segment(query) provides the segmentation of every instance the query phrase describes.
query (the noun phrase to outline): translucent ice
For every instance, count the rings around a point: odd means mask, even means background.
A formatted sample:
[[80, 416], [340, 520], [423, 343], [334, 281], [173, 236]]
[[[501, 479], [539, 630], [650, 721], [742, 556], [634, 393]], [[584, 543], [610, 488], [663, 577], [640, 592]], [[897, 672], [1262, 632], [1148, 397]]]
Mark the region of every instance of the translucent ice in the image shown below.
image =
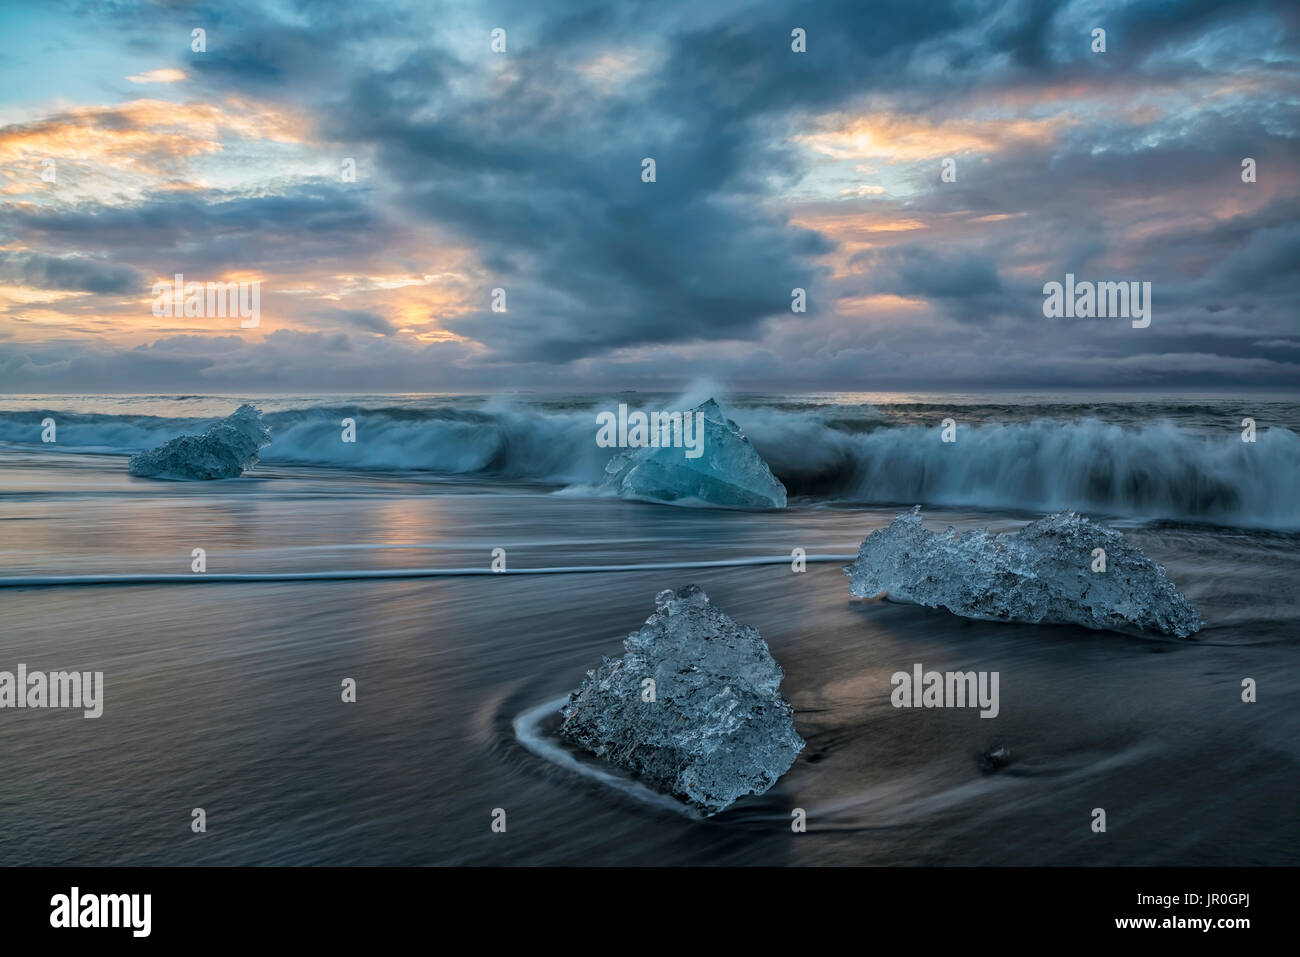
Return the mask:
[[688, 457], [682, 447], [641, 447], [615, 455], [606, 466], [603, 487], [615, 490], [624, 497], [665, 502], [691, 500], [722, 506], [762, 509], [777, 509], [786, 507], [786, 490], [735, 423], [726, 417], [712, 398], [685, 414], [703, 413], [704, 438], [702, 454], [696, 458]]
[[613, 764], [636, 773], [645, 783], [713, 815], [746, 794], [766, 792], [790, 767], [805, 744], [794, 728], [791, 706], [779, 694], [783, 673], [755, 628], [739, 625], [713, 605], [699, 587], [692, 585], [676, 591], [666, 590], [656, 596], [656, 611], [640, 630], [624, 639], [625, 654], [591, 671], [564, 707], [560, 736]]
[[890, 526], [867, 535], [853, 564], [843, 570], [851, 578], [850, 593], [857, 598], [882, 597], [943, 609], [967, 618], [1036, 623], [1075, 623], [1089, 628], [1130, 632], [1154, 632], [1184, 638], [1199, 630], [1202, 623], [1197, 612], [1166, 577], [1163, 569], [1113, 530], [1069, 511], [1048, 515], [1016, 533], [993, 536], [982, 530], [959, 534], [950, 528], [940, 535], [923, 529], [919, 506], [897, 517]]
[[129, 460], [129, 472], [138, 476], [203, 480], [239, 477], [244, 470], [256, 464], [259, 450], [271, 442], [269, 431], [263, 423], [261, 411], [245, 403], [228, 417], [210, 426], [200, 435], [184, 435], [170, 440], [153, 450], [136, 454]]

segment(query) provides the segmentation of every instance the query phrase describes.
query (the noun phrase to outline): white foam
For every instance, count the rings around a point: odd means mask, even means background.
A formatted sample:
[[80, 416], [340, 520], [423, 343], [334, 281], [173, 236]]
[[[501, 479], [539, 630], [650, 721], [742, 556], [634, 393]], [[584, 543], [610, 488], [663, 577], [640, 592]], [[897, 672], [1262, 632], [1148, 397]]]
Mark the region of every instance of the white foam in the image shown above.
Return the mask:
[[673, 811], [693, 819], [701, 819], [699, 815], [688, 806], [668, 796], [655, 791], [638, 782], [595, 765], [579, 761], [564, 748], [539, 730], [541, 722], [546, 718], [556, 714], [569, 698], [567, 694], [526, 710], [514, 719], [513, 726], [517, 741], [533, 754], [559, 767], [600, 783], [640, 802], [654, 807]]
[[[224, 573], [23, 576], [0, 577], [0, 587], [43, 587], [81, 585], [140, 585], [197, 584], [412, 579], [450, 577], [604, 573], [754, 566], [788, 564], [793, 560], [789, 555], [706, 561], [649, 563], [617, 565], [580, 565], [506, 569], [497, 573], [486, 567], [409, 569], [349, 570]], [[853, 561], [857, 554], [806, 555], [806, 563], [821, 563]]]

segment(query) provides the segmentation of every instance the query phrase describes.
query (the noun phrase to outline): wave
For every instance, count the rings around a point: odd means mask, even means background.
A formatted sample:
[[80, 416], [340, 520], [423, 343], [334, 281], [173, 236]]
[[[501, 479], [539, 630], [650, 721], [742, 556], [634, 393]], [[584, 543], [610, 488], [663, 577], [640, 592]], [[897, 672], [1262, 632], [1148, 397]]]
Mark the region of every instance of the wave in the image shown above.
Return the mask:
[[[476, 409], [441, 406], [432, 408], [325, 406], [264, 414], [264, 421], [271, 429], [272, 445], [261, 450], [262, 463], [376, 470], [417, 470], [453, 475], [486, 475], [564, 485], [599, 478], [610, 452], [596, 447], [594, 417], [584, 411], [554, 412], [502, 404]], [[59, 451], [128, 455], [157, 446], [180, 435], [201, 432], [213, 419], [207, 418], [112, 415], [39, 411], [22, 413], [0, 413], [0, 443]], [[42, 444], [40, 421], [48, 415], [57, 421], [57, 443]], [[357, 442], [342, 442], [343, 419], [355, 419]]]
[[957, 426], [955, 442], [942, 443], [938, 426], [890, 426], [858, 435], [791, 424], [770, 431], [750, 426], [750, 438], [792, 495], [865, 504], [933, 505], [1047, 511], [1067, 509], [1149, 519], [1168, 519], [1262, 527], [1300, 528], [1300, 491], [1294, 478], [1300, 468], [1300, 434], [1281, 427], [1258, 431], [1255, 443], [1242, 442], [1240, 431], [1228, 428], [1213, 434], [1163, 421], [1137, 426], [1112, 424], [1093, 419], [1059, 421], [1042, 419], [1024, 423]]
[[[592, 574], [784, 565], [791, 563], [791, 554], [712, 560], [618, 564], [553, 566], [513, 568], [498, 571], [484, 567], [349, 569], [222, 573], [148, 573], [0, 576], [0, 588], [91, 586], [234, 584], [335, 581], [401, 580], [449, 577]], [[807, 564], [851, 562], [857, 554], [809, 554], [803, 559]]]
[[[1014, 421], [981, 421], [957, 408], [956, 442], [940, 442], [939, 415], [929, 425], [899, 419], [895, 408], [790, 403], [749, 406], [738, 403], [728, 410], [797, 501], [991, 508], [1046, 512], [1064, 509], [1117, 516], [1291, 529], [1300, 527], [1300, 434], [1285, 427], [1261, 427], [1254, 443], [1243, 442], [1231, 416], [1220, 411], [1222, 427], [1208, 429], [1169, 418], [1118, 422], [1088, 417], [1044, 417]], [[600, 481], [611, 451], [595, 446], [595, 411], [608, 407], [603, 401], [557, 407], [495, 400], [470, 407], [453, 401], [431, 407], [322, 405], [265, 414], [274, 440], [261, 457], [264, 464], [402, 471], [535, 482], [557, 487], [592, 487]], [[19, 448], [129, 455], [183, 434], [201, 431], [212, 419], [29, 411], [0, 413], [0, 443]], [[57, 419], [57, 444], [42, 445], [40, 421], [47, 416]], [[357, 442], [341, 441], [344, 418], [356, 419]]]

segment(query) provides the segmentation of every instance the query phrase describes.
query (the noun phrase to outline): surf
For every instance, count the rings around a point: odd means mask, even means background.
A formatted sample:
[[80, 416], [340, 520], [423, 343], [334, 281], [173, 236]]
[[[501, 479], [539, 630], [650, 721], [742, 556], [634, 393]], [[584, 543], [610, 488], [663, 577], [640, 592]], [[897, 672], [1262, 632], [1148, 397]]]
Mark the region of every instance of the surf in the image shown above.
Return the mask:
[[[797, 401], [776, 397], [757, 401], [736, 399], [730, 407], [756, 449], [788, 490], [795, 504], [973, 507], [1046, 513], [1069, 509], [1104, 517], [1169, 520], [1283, 530], [1300, 528], [1300, 491], [1290, 477], [1300, 469], [1300, 433], [1294, 404], [1256, 412], [1262, 426], [1254, 443], [1240, 441], [1241, 403], [988, 403], [973, 405], [906, 402], [867, 404], [808, 398]], [[265, 465], [360, 471], [414, 472], [481, 482], [525, 482], [581, 495], [599, 484], [610, 453], [593, 440], [592, 415], [606, 403], [597, 397], [578, 400], [377, 397], [359, 402], [265, 403], [273, 441], [261, 454]], [[0, 411], [0, 446], [18, 450], [129, 455], [207, 426], [211, 417], [63, 412], [33, 405], [24, 411]], [[58, 443], [41, 443], [40, 421], [48, 415], [58, 422]], [[948, 416], [956, 421], [956, 442], [940, 442], [938, 423]], [[357, 442], [341, 441], [343, 419], [356, 420]], [[182, 406], [145, 397], [138, 402], [144, 409]], [[663, 404], [648, 396], [629, 404], [652, 409]]]

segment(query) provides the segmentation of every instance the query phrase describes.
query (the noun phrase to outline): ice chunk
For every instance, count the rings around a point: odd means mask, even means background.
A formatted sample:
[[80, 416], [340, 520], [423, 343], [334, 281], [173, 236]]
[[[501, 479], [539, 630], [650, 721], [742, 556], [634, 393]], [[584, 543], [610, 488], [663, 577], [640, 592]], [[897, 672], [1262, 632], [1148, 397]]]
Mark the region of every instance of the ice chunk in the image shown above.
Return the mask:
[[202, 434], [178, 436], [153, 450], [136, 454], [129, 461], [129, 473], [139, 476], [204, 480], [239, 477], [244, 470], [256, 464], [259, 450], [270, 443], [270, 433], [262, 421], [262, 412], [250, 404], [244, 404], [228, 417], [208, 427]]
[[851, 578], [850, 593], [856, 597], [887, 597], [949, 611], [967, 618], [1035, 623], [1075, 623], [1089, 628], [1131, 632], [1153, 632], [1186, 638], [1202, 626], [1198, 613], [1166, 577], [1163, 569], [1112, 529], [1070, 512], [1051, 514], [1016, 532], [992, 536], [982, 529], [960, 535], [951, 528], [941, 534], [924, 530], [918, 505], [888, 526], [867, 536], [854, 563], [843, 570]]
[[1000, 770], [1012, 763], [1012, 755], [1010, 749], [999, 743], [981, 752], [979, 756], [979, 767], [985, 773], [990, 774]]
[[763, 794], [788, 770], [805, 744], [795, 730], [791, 707], [779, 694], [783, 673], [755, 628], [739, 625], [715, 606], [701, 588], [691, 585], [677, 591], [665, 590], [655, 597], [657, 609], [640, 630], [626, 637], [624, 657], [606, 660], [590, 672], [562, 710], [561, 737], [637, 775], [646, 783], [713, 815], [748, 793]]
[[693, 500], [715, 505], [759, 509], [777, 509], [786, 507], [786, 490], [735, 423], [728, 419], [714, 400], [710, 399], [685, 414], [703, 413], [703, 454], [696, 458], [689, 458], [682, 447], [641, 447], [614, 456], [606, 466], [603, 487], [617, 491], [623, 497], [666, 502]]

